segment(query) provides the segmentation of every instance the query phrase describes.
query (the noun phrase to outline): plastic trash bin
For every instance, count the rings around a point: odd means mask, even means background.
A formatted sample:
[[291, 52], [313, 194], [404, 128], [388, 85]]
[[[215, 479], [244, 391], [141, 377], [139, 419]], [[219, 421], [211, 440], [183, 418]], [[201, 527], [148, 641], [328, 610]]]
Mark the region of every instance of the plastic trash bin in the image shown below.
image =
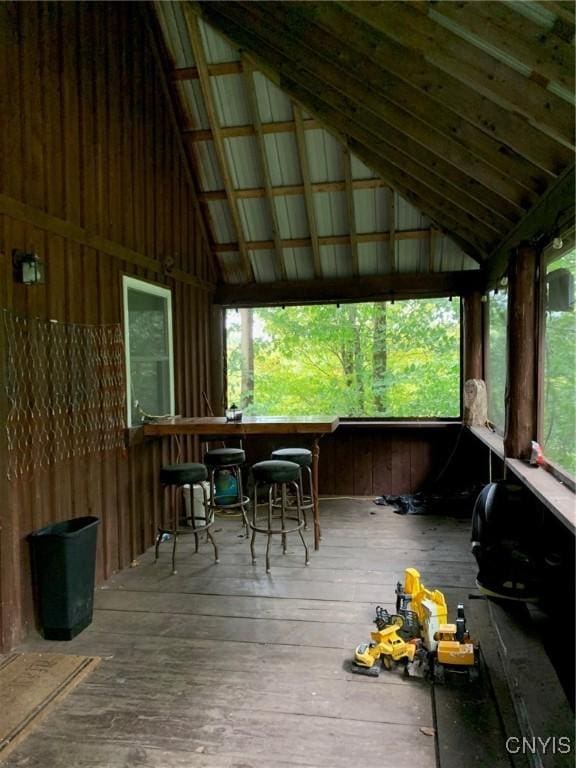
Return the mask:
[[97, 527], [100, 521], [97, 517], [86, 516], [57, 523], [35, 531], [29, 537], [31, 552], [33, 578], [39, 618], [43, 636], [51, 640], [70, 640], [91, 623], [93, 612], [97, 534]]

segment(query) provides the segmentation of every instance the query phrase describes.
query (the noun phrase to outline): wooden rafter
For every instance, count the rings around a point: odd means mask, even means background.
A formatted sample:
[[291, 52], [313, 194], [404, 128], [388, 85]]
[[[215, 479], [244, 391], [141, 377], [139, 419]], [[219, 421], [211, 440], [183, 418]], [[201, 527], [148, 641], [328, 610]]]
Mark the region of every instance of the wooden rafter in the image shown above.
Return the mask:
[[322, 277], [322, 269], [317, 231], [313, 192], [311, 184], [308, 157], [303, 125], [303, 119], [300, 108], [296, 103], [293, 103], [294, 117], [296, 129], [296, 138], [298, 149], [300, 166], [304, 189], [304, 196], [310, 234], [310, 238], [313, 256], [314, 268], [314, 273], [316, 277]]
[[[393, 229], [385, 232], [356, 233], [355, 238], [357, 244], [381, 242], [387, 242], [393, 240], [427, 240], [430, 236], [430, 229], [425, 229], [397, 231]], [[351, 245], [351, 235], [329, 235], [317, 237], [319, 246], [340, 245]], [[312, 242], [310, 237], [294, 238], [280, 240], [281, 248], [312, 248]], [[249, 250], [273, 250], [275, 244], [273, 240], [250, 241], [245, 244]], [[221, 253], [238, 251], [238, 243], [232, 242], [213, 246], [215, 251]]]
[[220, 133], [220, 122], [214, 104], [206, 59], [199, 29], [199, 21], [196, 15], [187, 12], [186, 17], [191, 44], [198, 70], [199, 79], [205, 106], [213, 132], [214, 146], [221, 174], [228, 197], [228, 202], [232, 220], [236, 233], [239, 250], [246, 278], [250, 283], [254, 278], [254, 274], [246, 247], [233, 184], [230, 175], [227, 162], [224, 141]]
[[359, 264], [358, 241], [356, 226], [356, 217], [355, 210], [354, 191], [352, 175], [352, 168], [351, 155], [347, 147], [343, 147], [343, 160], [345, 176], [345, 188], [347, 205], [352, 263], [352, 273], [355, 277], [359, 275]]
[[[445, 0], [432, 2], [428, 1], [427, 6], [434, 12], [460, 25], [497, 49], [511, 55], [534, 72], [550, 81], [555, 81], [573, 91], [575, 82], [574, 74], [575, 62], [574, 47], [564, 42], [535, 22], [516, 13], [510, 5], [500, 2], [452, 2]], [[515, 34], [509, 33], [512, 28]]]
[[396, 2], [377, 3], [345, 2], [344, 8], [377, 31], [424, 56], [428, 62], [444, 72], [452, 75], [469, 87], [490, 99], [522, 114], [534, 125], [569, 145], [574, 141], [574, 123], [573, 110], [568, 103], [518, 72], [457, 35], [426, 18], [408, 3]]
[[222, 285], [217, 288], [213, 303], [228, 307], [270, 306], [279, 305], [368, 301], [466, 295], [474, 291], [483, 289], [484, 279], [480, 270], [466, 270], [455, 272], [441, 272], [412, 274], [400, 273], [375, 277], [359, 277], [353, 280], [342, 278], [245, 285]]
[[[255, 128], [252, 124], [251, 125], [235, 126], [221, 127], [221, 134], [223, 138], [232, 138], [255, 135]], [[294, 121], [281, 121], [269, 123], [261, 123], [262, 134], [291, 132], [295, 132], [295, 128]], [[192, 142], [205, 141], [209, 141], [213, 139], [213, 135], [210, 129], [197, 130], [191, 129], [186, 132], [189, 138]], [[321, 124], [315, 119], [310, 118], [303, 121], [304, 128], [305, 130], [321, 128]]]
[[[321, 84], [311, 84], [303, 74], [299, 74], [299, 83], [289, 76], [294, 67], [288, 57], [278, 53], [277, 49], [244, 27], [245, 19], [250, 12], [247, 6], [203, 2], [199, 6], [201, 12], [206, 13], [211, 21], [238, 44], [249, 50], [263, 65], [268, 74], [271, 66], [282, 72], [279, 83], [290, 95], [303, 104], [333, 130], [355, 138], [355, 153], [373, 167], [406, 198], [436, 221], [447, 221], [442, 225], [463, 243], [467, 243], [466, 251], [476, 257], [490, 249], [498, 239], [499, 231], [493, 221], [501, 216], [500, 212], [491, 211], [433, 171], [416, 161], [408, 154], [399, 152], [395, 146], [392, 158], [388, 153], [390, 146], [377, 129], [374, 133], [366, 130], [357, 110], [352, 121], [349, 113], [342, 113], [324, 101], [324, 90]], [[367, 158], [379, 158], [377, 167]], [[500, 232], [507, 228], [503, 223]]]
[[[380, 67], [383, 80], [390, 72], [415, 89], [433, 120], [443, 111], [459, 118], [466, 133], [461, 134], [454, 125], [454, 136], [464, 135], [465, 143], [471, 148], [475, 147], [495, 167], [507, 168], [510, 175], [523, 179], [527, 160], [547, 172], [557, 175], [570, 165], [573, 159], [571, 150], [534, 128], [522, 117], [484, 98], [449, 74], [427, 65], [421, 56], [389, 38], [384, 41], [379, 33], [353, 16], [335, 2], [317, 4], [292, 2], [289, 9], [302, 28], [310, 24], [314, 30], [322, 28], [341, 41], [338, 58], [345, 65], [360, 67], [366, 52], [370, 51], [370, 60]], [[481, 149], [480, 137], [478, 131], [493, 141], [496, 152]], [[510, 159], [509, 165], [498, 165], [498, 154], [501, 162]], [[474, 134], [467, 129], [470, 125], [477, 129]]]
[[[313, 25], [295, 26], [295, 14], [290, 5], [272, 3], [258, 10], [256, 18], [262, 16], [262, 25], [269, 30], [282, 26], [282, 52], [294, 56], [296, 68], [304, 68], [322, 82], [325, 90], [345, 97], [341, 107], [355, 109], [359, 106], [367, 109], [373, 123], [377, 120], [390, 142], [407, 148], [412, 156], [422, 159], [429, 164], [436, 163], [440, 172], [448, 178], [452, 177], [465, 185], [467, 191], [489, 205], [499, 207], [503, 205], [512, 212], [526, 208], [535, 201], [534, 192], [541, 192], [546, 182], [545, 174], [538, 177], [533, 167], [516, 169], [501, 173], [495, 169], [493, 162], [499, 163], [500, 147], [475, 128], [470, 127], [467, 132], [475, 135], [476, 142], [488, 157], [479, 154], [476, 147], [469, 148], [460, 139], [462, 121], [445, 115], [429, 98], [420, 94], [394, 75], [383, 71], [366, 56], [358, 57], [356, 61], [342, 61], [342, 44], [331, 35]], [[256, 21], [250, 20], [251, 28], [263, 32], [262, 26], [256, 28]], [[274, 42], [274, 32], [268, 36], [268, 42]]]
[[[506, 229], [536, 200], [533, 195], [510, 180], [502, 179], [484, 164], [459, 145], [440, 134], [435, 135], [433, 127], [415, 119], [404, 110], [374, 94], [375, 87], [367, 85], [346, 70], [321, 58], [311, 46], [321, 44], [315, 35], [307, 48], [299, 42], [306, 32], [293, 33], [286, 27], [282, 27], [282, 36], [276, 33], [282, 7], [269, 11], [267, 5], [237, 2], [221, 10], [222, 14], [244, 30], [244, 36], [255, 47], [265, 44], [274, 58], [274, 65], [282, 78], [289, 78], [313, 93], [343, 115], [353, 114], [362, 127], [374, 134], [373, 149], [377, 144], [386, 144], [384, 151], [402, 152], [411, 166], [411, 174], [418, 178], [416, 163], [438, 175], [440, 183], [451, 184], [455, 189], [455, 203], [476, 214], [480, 220], [490, 225], [507, 216], [509, 221], [500, 221], [501, 229]], [[477, 170], [483, 181], [470, 177]], [[438, 145], [430, 145], [431, 137]], [[487, 186], [490, 179], [493, 188]], [[445, 156], [451, 156], [450, 163]]]
[[561, 21], [571, 26], [572, 28], [572, 36], [574, 33], [574, 27], [576, 22], [574, 1], [570, 0], [538, 0], [548, 10], [555, 14]]
[[[367, 179], [357, 179], [351, 181], [351, 186], [353, 190], [360, 190], [386, 188], [388, 187], [387, 183], [381, 178], [371, 178]], [[315, 193], [320, 192], [346, 192], [346, 180], [343, 181], [320, 182], [311, 184], [312, 191]], [[298, 185], [291, 185], [270, 187], [272, 195], [276, 197], [289, 196], [298, 196], [304, 194], [304, 186], [300, 184]], [[264, 198], [267, 194], [267, 189], [263, 188], [248, 188], [235, 191], [238, 199], [249, 198]], [[203, 202], [226, 199], [226, 190], [216, 190], [204, 192], [200, 194], [200, 200]]]
[[243, 60], [243, 76], [257, 139], [257, 150], [264, 184], [265, 194], [270, 214], [274, 245], [279, 270], [283, 281], [287, 277], [285, 260], [280, 240], [280, 229], [272, 189], [270, 172], [264, 142], [256, 95], [253, 77], [253, 70], [249, 62]]

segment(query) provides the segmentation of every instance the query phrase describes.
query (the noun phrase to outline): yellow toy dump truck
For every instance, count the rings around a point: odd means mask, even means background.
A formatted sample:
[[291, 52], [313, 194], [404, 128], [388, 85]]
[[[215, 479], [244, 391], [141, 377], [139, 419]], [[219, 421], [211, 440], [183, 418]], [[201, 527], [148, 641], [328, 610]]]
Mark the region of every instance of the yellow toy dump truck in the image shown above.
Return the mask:
[[[397, 663], [403, 661], [407, 663], [413, 661], [417, 649], [415, 641], [405, 642], [398, 634], [398, 625], [392, 624], [380, 630], [371, 632], [371, 642], [361, 644], [356, 648], [354, 662], [355, 672], [364, 673], [374, 676], [378, 676], [378, 670], [374, 666], [377, 661], [381, 660], [384, 667], [390, 669]], [[364, 670], [374, 670], [371, 672], [364, 672]]]
[[432, 659], [432, 676], [435, 682], [442, 683], [445, 679], [445, 672], [465, 674], [470, 682], [477, 680], [479, 675], [479, 655], [478, 646], [471, 639], [468, 631], [467, 631], [463, 605], [459, 604], [457, 608], [457, 615], [456, 624], [442, 624], [434, 635], [437, 642], [437, 647]]

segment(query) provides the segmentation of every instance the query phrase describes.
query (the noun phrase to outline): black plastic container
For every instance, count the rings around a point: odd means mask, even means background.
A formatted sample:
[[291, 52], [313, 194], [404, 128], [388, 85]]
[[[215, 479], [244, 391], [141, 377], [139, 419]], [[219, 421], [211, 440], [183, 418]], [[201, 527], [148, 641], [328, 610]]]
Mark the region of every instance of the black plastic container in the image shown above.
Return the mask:
[[97, 535], [99, 518], [86, 516], [57, 523], [35, 531], [29, 537], [32, 559], [32, 568], [39, 619], [43, 636], [51, 640], [71, 640], [92, 622], [93, 609]]

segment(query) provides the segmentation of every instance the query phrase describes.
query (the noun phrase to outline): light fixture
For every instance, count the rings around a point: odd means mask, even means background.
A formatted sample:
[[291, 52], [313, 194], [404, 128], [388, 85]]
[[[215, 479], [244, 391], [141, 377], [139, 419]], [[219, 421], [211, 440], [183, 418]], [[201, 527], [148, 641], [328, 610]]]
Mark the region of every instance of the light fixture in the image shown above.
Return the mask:
[[45, 280], [44, 262], [38, 256], [35, 252], [22, 250], [13, 250], [12, 256], [15, 279], [19, 282], [29, 285], [36, 284], [43, 284]]

